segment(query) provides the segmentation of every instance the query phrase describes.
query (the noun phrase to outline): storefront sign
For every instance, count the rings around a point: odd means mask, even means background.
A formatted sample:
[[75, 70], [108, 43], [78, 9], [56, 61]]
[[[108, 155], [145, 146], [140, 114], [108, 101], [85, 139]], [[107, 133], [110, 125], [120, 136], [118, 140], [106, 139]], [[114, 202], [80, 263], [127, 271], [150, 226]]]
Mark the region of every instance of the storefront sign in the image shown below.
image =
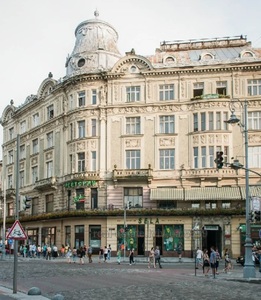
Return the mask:
[[214, 231], [218, 231], [219, 229], [219, 227], [217, 226], [210, 225], [206, 225], [205, 227], [204, 225], [204, 230]]
[[66, 182], [64, 185], [65, 188], [83, 187], [88, 187], [95, 186], [97, 182], [95, 181], [69, 181], [71, 182]]
[[159, 224], [159, 220], [158, 218], [154, 219], [154, 223], [153, 220], [153, 218], [151, 217], [149, 218], [139, 218], [138, 223], [139, 224], [143, 224], [141, 223], [146, 224]]

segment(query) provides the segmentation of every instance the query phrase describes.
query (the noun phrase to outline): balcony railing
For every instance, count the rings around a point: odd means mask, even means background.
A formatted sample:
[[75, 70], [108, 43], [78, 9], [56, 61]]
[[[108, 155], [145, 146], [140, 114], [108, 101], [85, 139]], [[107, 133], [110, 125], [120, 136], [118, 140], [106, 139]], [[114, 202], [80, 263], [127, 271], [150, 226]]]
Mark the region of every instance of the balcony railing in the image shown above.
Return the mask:
[[73, 180], [77, 181], [78, 180], [87, 180], [91, 181], [92, 180], [96, 181], [100, 180], [100, 175], [98, 171], [86, 171], [82, 172], [72, 173], [65, 176], [64, 179], [65, 182]]
[[46, 178], [41, 180], [37, 180], [35, 183], [34, 189], [40, 190], [53, 189], [57, 189], [57, 181], [56, 177], [49, 177], [51, 178]]
[[133, 180], [142, 181], [146, 181], [150, 184], [153, 177], [152, 174], [152, 170], [149, 164], [148, 169], [117, 169], [117, 167], [115, 164], [112, 176], [115, 183], [118, 181], [124, 181]]

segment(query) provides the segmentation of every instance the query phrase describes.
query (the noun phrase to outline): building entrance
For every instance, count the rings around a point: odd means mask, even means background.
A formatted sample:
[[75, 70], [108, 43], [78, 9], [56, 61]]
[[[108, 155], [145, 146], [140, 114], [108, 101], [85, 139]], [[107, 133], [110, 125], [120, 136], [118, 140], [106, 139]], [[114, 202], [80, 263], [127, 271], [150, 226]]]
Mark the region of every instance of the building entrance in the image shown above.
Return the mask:
[[209, 250], [209, 254], [210, 252], [210, 247], [213, 246], [218, 248], [220, 254], [221, 252], [222, 254], [222, 242], [221, 238], [222, 234], [221, 227], [218, 225], [206, 225], [201, 229], [203, 229], [202, 240], [202, 247], [203, 251], [205, 249]]

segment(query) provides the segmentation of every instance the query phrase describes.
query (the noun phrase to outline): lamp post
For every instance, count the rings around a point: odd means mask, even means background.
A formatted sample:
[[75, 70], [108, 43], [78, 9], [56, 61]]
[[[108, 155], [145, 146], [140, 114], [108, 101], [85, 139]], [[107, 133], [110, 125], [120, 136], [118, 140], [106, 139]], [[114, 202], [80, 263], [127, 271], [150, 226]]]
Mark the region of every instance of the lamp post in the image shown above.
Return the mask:
[[[246, 202], [245, 207], [246, 205], [245, 214], [246, 229], [245, 248], [245, 262], [243, 272], [243, 278], [255, 278], [256, 276], [255, 271], [255, 267], [252, 258], [252, 243], [251, 234], [250, 213], [250, 209], [249, 186], [249, 179], [248, 156], [248, 105], [247, 100], [244, 100], [244, 123], [243, 125], [234, 113], [235, 109], [232, 102], [232, 104], [230, 108], [231, 112], [231, 116], [229, 120], [224, 122], [231, 124], [239, 124], [243, 129], [244, 140], [245, 148], [245, 188]], [[241, 101], [237, 99], [242, 105]]]

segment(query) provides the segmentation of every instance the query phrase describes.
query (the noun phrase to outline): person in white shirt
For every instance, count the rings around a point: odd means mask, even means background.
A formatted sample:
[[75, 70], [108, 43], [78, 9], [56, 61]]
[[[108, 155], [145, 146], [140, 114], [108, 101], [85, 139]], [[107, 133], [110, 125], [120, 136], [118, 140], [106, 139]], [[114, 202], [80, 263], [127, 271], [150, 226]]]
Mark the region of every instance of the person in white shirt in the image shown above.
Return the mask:
[[199, 266], [203, 267], [202, 259], [203, 257], [203, 251], [198, 247], [197, 246], [196, 257], [196, 269], [200, 268], [199, 267]]

